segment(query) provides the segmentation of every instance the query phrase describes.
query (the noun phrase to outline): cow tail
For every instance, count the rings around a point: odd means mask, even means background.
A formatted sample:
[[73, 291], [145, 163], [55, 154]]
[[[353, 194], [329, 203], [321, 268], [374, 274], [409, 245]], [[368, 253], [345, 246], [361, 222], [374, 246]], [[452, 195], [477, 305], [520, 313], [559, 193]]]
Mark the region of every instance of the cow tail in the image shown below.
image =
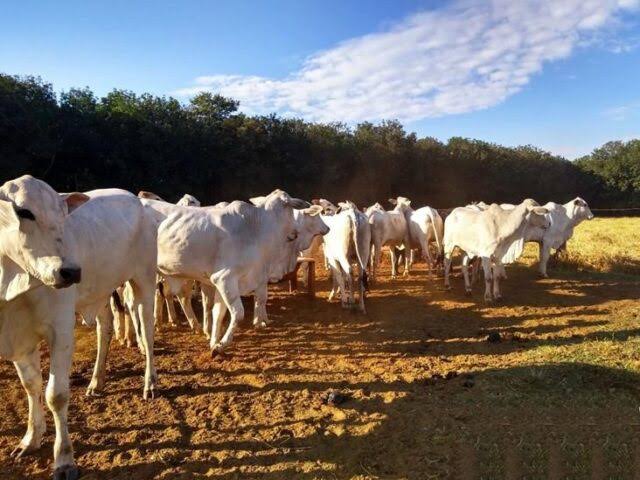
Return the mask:
[[442, 246], [441, 239], [439, 239], [439, 237], [437, 229], [435, 223], [435, 216], [433, 215], [433, 211], [430, 207], [427, 211], [430, 218], [432, 227], [436, 241], [436, 243], [438, 251], [438, 257], [441, 257], [442, 251]]
[[114, 290], [111, 295], [114, 303], [117, 310], [121, 312], [124, 311], [124, 307], [120, 298], [120, 296], [117, 291]]
[[363, 259], [364, 259], [364, 252], [361, 251], [361, 246], [358, 240], [358, 232], [362, 225], [362, 220], [358, 218], [357, 212], [353, 209], [349, 214], [352, 224], [353, 239], [355, 247], [357, 257], [361, 272], [361, 280], [363, 287], [366, 291], [369, 291], [369, 287], [367, 270], [367, 266]]
[[157, 288], [162, 298], [165, 298], [163, 282], [162, 281], [158, 281], [157, 284]]

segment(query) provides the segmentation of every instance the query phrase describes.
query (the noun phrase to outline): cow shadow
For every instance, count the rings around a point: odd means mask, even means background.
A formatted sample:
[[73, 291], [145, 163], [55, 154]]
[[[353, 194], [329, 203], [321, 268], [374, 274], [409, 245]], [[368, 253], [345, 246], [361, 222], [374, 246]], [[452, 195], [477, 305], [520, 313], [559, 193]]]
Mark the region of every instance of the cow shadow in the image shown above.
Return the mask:
[[[610, 475], [634, 471], [635, 456], [624, 457], [606, 447], [613, 437], [619, 445], [634, 445], [637, 406], [640, 395], [640, 375], [629, 370], [601, 367], [583, 363], [555, 363], [499, 369], [472, 370], [452, 378], [431, 378], [406, 381], [401, 379], [360, 382], [345, 378], [340, 387], [350, 398], [338, 406], [323, 405], [319, 397], [334, 381], [273, 383], [257, 390], [225, 393], [234, 397], [262, 395], [262, 402], [305, 389], [310, 393], [308, 418], [279, 417], [251, 423], [231, 420], [216, 428], [196, 427], [181, 414], [182, 400], [179, 395], [169, 400], [176, 410], [175, 422], [145, 424], [142, 428], [157, 434], [175, 427], [181, 433], [176, 439], [156, 441], [107, 443], [98, 445], [75, 441], [80, 466], [85, 453], [108, 452], [111, 458], [126, 458], [134, 453], [144, 457], [134, 464], [83, 469], [83, 474], [101, 479], [138, 478], [210, 478], [229, 479], [252, 478], [280, 479], [345, 478], [520, 478], [527, 475], [539, 478], [562, 478], [603, 469]], [[89, 428], [82, 435], [110, 435], [127, 429], [123, 427]], [[216, 420], [205, 411], [200, 421], [204, 423]], [[201, 391], [188, 395], [205, 395]]]

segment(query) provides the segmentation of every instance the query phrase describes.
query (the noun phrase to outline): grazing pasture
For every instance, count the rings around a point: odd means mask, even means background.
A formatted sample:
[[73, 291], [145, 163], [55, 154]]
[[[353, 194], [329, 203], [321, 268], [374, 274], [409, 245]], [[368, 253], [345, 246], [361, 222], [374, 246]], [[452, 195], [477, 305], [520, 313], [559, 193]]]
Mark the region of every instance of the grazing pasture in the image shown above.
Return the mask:
[[[549, 267], [550, 279], [539, 279], [532, 265], [537, 247], [529, 245], [519, 264], [507, 268], [503, 304], [485, 305], [479, 283], [472, 297], [465, 297], [461, 276], [452, 278], [452, 291], [444, 292], [442, 278], [428, 277], [423, 263], [415, 266], [411, 277], [391, 280], [386, 262], [368, 298], [367, 315], [354, 314], [326, 301], [331, 284], [318, 261], [318, 297], [314, 300], [276, 288], [268, 301], [273, 324], [265, 330], [254, 330], [247, 315], [227, 356], [211, 358], [205, 337], [192, 333], [186, 325], [161, 331], [155, 338], [160, 397], [146, 403], [140, 396], [144, 358], [138, 351], [112, 343], [106, 392], [102, 397], [84, 397], [95, 353], [94, 331], [78, 326], [69, 417], [77, 463], [84, 479], [180, 479], [203, 478], [233, 479], [516, 478], [638, 478], [640, 472], [640, 218], [596, 219], [579, 225], [565, 255]], [[11, 363], [0, 363], [0, 475], [2, 479], [49, 478], [53, 429], [50, 416], [43, 449], [14, 463], [9, 454], [24, 432], [27, 407], [24, 393]], [[349, 397], [339, 406], [324, 405], [320, 397], [331, 388]]]

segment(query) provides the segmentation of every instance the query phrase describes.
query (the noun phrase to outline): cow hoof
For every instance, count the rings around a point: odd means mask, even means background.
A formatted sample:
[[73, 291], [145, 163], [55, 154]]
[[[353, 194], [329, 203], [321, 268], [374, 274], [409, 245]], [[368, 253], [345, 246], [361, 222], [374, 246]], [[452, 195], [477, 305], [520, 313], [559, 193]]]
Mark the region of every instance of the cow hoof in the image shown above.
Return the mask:
[[89, 385], [87, 388], [85, 395], [88, 397], [100, 397], [102, 396], [103, 388], [95, 386]]
[[470, 297], [472, 296], [472, 291], [470, 290], [465, 290], [465, 296]]
[[541, 278], [549, 278], [548, 274], [546, 273], [539, 272], [538, 275]]
[[143, 399], [146, 400], [154, 400], [156, 397], [155, 387], [153, 386], [149, 388], [144, 390], [143, 395]]
[[445, 291], [451, 291], [451, 286], [449, 285], [445, 285], [444, 288]]
[[21, 442], [17, 447], [12, 450], [9, 456], [17, 460], [23, 457], [31, 454], [35, 452], [39, 447], [31, 445], [23, 445]]
[[225, 348], [221, 344], [217, 344], [213, 346], [211, 350], [211, 355], [213, 359], [217, 356], [223, 356], [225, 353]]
[[79, 471], [75, 465], [66, 465], [68, 466], [59, 467], [54, 470], [53, 476], [53, 480], [78, 480], [79, 476]]
[[267, 327], [267, 323], [264, 321], [256, 321], [258, 322], [254, 322], [254, 327], [257, 329], [262, 329]]

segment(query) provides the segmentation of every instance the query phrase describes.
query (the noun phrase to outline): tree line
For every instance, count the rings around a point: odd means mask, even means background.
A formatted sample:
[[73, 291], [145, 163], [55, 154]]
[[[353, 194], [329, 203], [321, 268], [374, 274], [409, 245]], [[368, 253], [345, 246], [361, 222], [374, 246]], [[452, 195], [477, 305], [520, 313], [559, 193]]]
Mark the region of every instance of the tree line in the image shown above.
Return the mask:
[[474, 201], [518, 202], [525, 197], [565, 202], [579, 194], [593, 206], [601, 208], [640, 206], [640, 140], [610, 142], [574, 163], [530, 145], [512, 148], [469, 138], [453, 137], [447, 142], [406, 132], [401, 123], [395, 120], [349, 126], [341, 123], [317, 123], [271, 115], [248, 115], [238, 112], [238, 101], [209, 93], [200, 93], [184, 104], [173, 98], [115, 89], [100, 99], [88, 88], [74, 89], [56, 95], [52, 85], [37, 77], [0, 74], [0, 164], [3, 181], [27, 173], [43, 179], [61, 192], [117, 186], [131, 191], [150, 190], [172, 202], [188, 192], [207, 205], [223, 200], [246, 199], [278, 187], [303, 198], [325, 197], [335, 201], [349, 199], [363, 206], [401, 194], [412, 199], [414, 204], [446, 208]]

